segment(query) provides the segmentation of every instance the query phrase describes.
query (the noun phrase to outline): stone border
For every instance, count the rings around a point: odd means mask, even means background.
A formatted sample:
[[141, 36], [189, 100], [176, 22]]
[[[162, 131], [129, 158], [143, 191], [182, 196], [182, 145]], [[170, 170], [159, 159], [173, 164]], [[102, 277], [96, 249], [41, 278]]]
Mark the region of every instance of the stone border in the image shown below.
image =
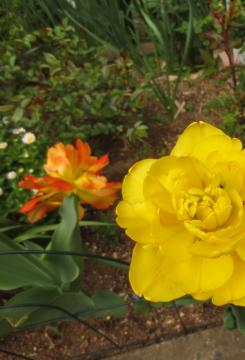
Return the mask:
[[245, 360], [245, 336], [237, 331], [231, 331], [227, 330], [222, 327], [217, 327], [215, 328], [201, 331], [169, 340], [161, 343], [138, 349], [108, 358], [111, 360]]

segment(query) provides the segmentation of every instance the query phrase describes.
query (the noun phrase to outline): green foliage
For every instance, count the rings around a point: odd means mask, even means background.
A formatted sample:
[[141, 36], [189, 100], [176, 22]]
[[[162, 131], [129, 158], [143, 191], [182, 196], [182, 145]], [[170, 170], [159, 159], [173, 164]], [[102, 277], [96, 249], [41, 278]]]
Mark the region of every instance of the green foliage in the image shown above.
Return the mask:
[[[14, 329], [22, 329], [37, 325], [41, 322], [46, 323], [63, 319], [87, 319], [108, 316], [126, 316], [128, 307], [120, 296], [110, 291], [98, 291], [90, 296], [81, 290], [83, 269], [83, 259], [90, 255], [83, 251], [82, 241], [80, 237], [79, 224], [77, 217], [77, 198], [72, 195], [65, 198], [60, 213], [62, 218], [60, 224], [55, 226], [55, 230], [46, 248], [33, 241], [25, 241], [22, 245], [5, 234], [15, 229], [11, 226], [0, 234], [0, 252], [1, 256], [0, 269], [1, 276], [0, 285], [0, 290], [18, 290], [16, 295], [0, 307], [0, 335], [6, 335]], [[51, 255], [50, 251], [58, 251], [73, 252], [69, 255]], [[50, 231], [50, 227], [43, 228], [43, 232]], [[42, 254], [47, 250], [48, 254]], [[15, 254], [9, 254], [14, 250]], [[76, 287], [73, 286], [76, 279]], [[34, 254], [35, 250], [40, 252]], [[110, 263], [109, 258], [106, 263]], [[116, 263], [116, 259], [111, 261]]]
[[206, 110], [217, 113], [221, 116], [223, 123], [223, 127], [225, 132], [230, 135], [239, 137], [243, 140], [245, 140], [245, 125], [244, 121], [245, 117], [245, 91], [244, 70], [238, 73], [238, 79], [239, 81], [235, 93], [223, 93], [219, 96], [209, 101], [206, 106]]
[[[132, 134], [132, 139], [145, 137], [147, 128], [137, 126], [147, 97], [145, 86], [137, 78], [132, 68], [132, 64], [124, 57], [119, 57], [113, 63], [108, 60], [104, 49], [88, 47], [81, 33], [78, 35], [66, 19], [61, 24], [53, 28], [45, 28], [29, 33], [13, 23], [8, 35], [0, 44], [1, 65], [0, 70], [0, 142], [8, 142], [7, 149], [0, 149], [0, 187], [3, 191], [1, 213], [14, 213], [26, 199], [26, 195], [17, 185], [23, 174], [29, 173], [42, 174], [42, 165], [47, 147], [56, 142], [72, 142], [77, 138], [84, 140], [95, 139], [99, 136], [122, 136], [128, 133], [128, 129], [137, 128]], [[37, 140], [31, 144], [25, 144], [22, 140], [24, 133], [15, 133], [20, 127], [35, 134]], [[7, 179], [6, 174], [14, 171], [17, 176], [13, 179]]]
[[[193, 5], [191, 0], [187, 0], [185, 10], [186, 11], [185, 18], [186, 22], [181, 30], [181, 39], [178, 43], [181, 49], [176, 48], [176, 25], [172, 10], [172, 2], [168, 2], [160, 1], [157, 10], [157, 16], [148, 5], [139, 0], [130, 1], [120, 0], [109, 0], [82, 1], [76, 0], [73, 6], [65, 0], [42, 0], [42, 6], [40, 5], [40, 1], [36, 2], [36, 9], [35, 3], [31, 1], [28, 6], [33, 13], [38, 13], [39, 8], [43, 7], [41, 12], [46, 14], [46, 19], [55, 23], [57, 19], [60, 21], [63, 17], [68, 16], [73, 22], [79, 31], [83, 30], [90, 44], [102, 44], [110, 47], [119, 52], [123, 50], [132, 61], [135, 69], [142, 78], [146, 81], [160, 101], [169, 115], [173, 116], [175, 109], [175, 99], [177, 95], [178, 87], [190, 46], [193, 27]], [[145, 37], [153, 44], [154, 52], [152, 60], [145, 53], [141, 33], [146, 33]], [[178, 76], [173, 89], [171, 87], [169, 76], [172, 71], [177, 71]], [[166, 79], [166, 88], [164, 89], [155, 79], [162, 76]], [[163, 60], [167, 65], [163, 68]]]
[[240, 306], [230, 305], [225, 309], [224, 314], [224, 325], [227, 329], [232, 330], [237, 329], [244, 333], [245, 333], [245, 308]]
[[228, 330], [233, 330], [237, 328], [237, 321], [235, 315], [233, 313], [233, 307], [231, 306], [229, 306], [225, 308], [223, 317], [223, 321], [225, 328], [230, 329]]

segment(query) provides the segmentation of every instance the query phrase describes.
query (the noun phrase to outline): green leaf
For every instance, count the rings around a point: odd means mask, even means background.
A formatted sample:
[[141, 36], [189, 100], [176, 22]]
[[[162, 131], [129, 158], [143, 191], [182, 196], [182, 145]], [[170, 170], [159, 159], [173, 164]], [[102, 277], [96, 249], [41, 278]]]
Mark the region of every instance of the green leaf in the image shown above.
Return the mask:
[[232, 326], [234, 326], [233, 328], [237, 327], [241, 332], [245, 333], [245, 308], [243, 307], [232, 305], [230, 305], [226, 311], [224, 315], [224, 325]]
[[17, 107], [12, 117], [12, 120], [15, 122], [17, 122], [21, 120], [23, 116], [24, 110], [22, 108], [18, 107], [18, 109]]
[[[94, 304], [93, 300], [81, 291], [76, 292], [66, 292], [61, 295], [54, 301], [49, 304], [60, 307], [72, 314], [76, 314], [80, 313], [87, 312], [94, 309]], [[31, 319], [27, 322], [33, 324], [40, 321], [48, 321], [59, 318], [59, 317], [66, 318], [73, 320], [69, 315], [62, 311], [57, 309], [42, 309], [40, 308], [32, 314]]]
[[[77, 292], [68, 292], [60, 294], [58, 291], [53, 290], [51, 291], [39, 288], [40, 289], [30, 289], [18, 294], [7, 303], [4, 307], [0, 308], [0, 318], [7, 318], [12, 326], [8, 331], [8, 334], [14, 328], [20, 328], [37, 325], [41, 322], [42, 324], [49, 323], [53, 321], [70, 319], [71, 320], [75, 320], [71, 315], [78, 313], [88, 312], [89, 310], [94, 308], [94, 302], [85, 294], [81, 291]], [[1, 332], [1, 321], [0, 323], [0, 334]]]
[[223, 316], [223, 320], [225, 328], [229, 329], [227, 330], [232, 330], [237, 328], [237, 321], [235, 315], [233, 314], [232, 307], [228, 306], [230, 307], [225, 308]]
[[205, 303], [205, 301], [201, 301], [193, 299], [191, 296], [185, 296], [183, 297], [178, 299], [174, 301], [175, 305], [180, 306], [185, 306], [193, 304], [201, 304]]
[[187, 296], [182, 297], [173, 301], [166, 302], [162, 302], [154, 303], [151, 302], [151, 306], [154, 308], [167, 307], [182, 306], [186, 306], [196, 304], [201, 304], [205, 303], [205, 301], [201, 301], [193, 299], [192, 297], [187, 295]]
[[10, 230], [11, 230], [22, 227], [22, 225], [11, 225], [13, 226], [8, 226], [1, 228], [0, 229], [0, 233], [9, 231]]
[[7, 112], [12, 110], [13, 109], [13, 105], [9, 105], [11, 104], [7, 105], [1, 105], [0, 108], [0, 112]]
[[163, 39], [161, 34], [155, 23], [154, 23], [148, 15], [147, 13], [142, 10], [141, 9], [141, 13], [145, 21], [151, 30], [152, 32], [155, 36], [159, 43], [159, 44], [163, 45]]
[[[43, 233], [56, 230], [59, 225], [60, 224], [53, 224], [51, 225], [47, 225], [35, 226], [21, 234], [16, 237], [15, 240], [17, 242], [22, 242], [33, 238], [35, 234], [43, 234]], [[88, 227], [107, 226], [115, 226], [115, 224], [113, 223], [104, 222], [92, 221], [80, 221], [79, 224], [80, 227]], [[39, 238], [42, 238], [42, 235], [40, 235]]]
[[138, 301], [133, 303], [133, 307], [136, 314], [141, 314], [145, 315], [149, 313], [152, 309], [152, 308], [149, 302], [145, 301]]
[[117, 294], [110, 291], [97, 291], [92, 297], [93, 302], [94, 300], [94, 307], [93, 311], [89, 313], [87, 317], [90, 318], [97, 318], [109, 316], [122, 317], [126, 316], [128, 311], [128, 307], [126, 303], [124, 302], [123, 298], [118, 295]]
[[[48, 250], [57, 250], [82, 252], [82, 244], [80, 236], [80, 232], [78, 224], [78, 216], [77, 211], [78, 201], [77, 197], [72, 194], [72, 195], [65, 197], [60, 212], [62, 219], [60, 225], [56, 229], [54, 233]], [[56, 270], [62, 284], [67, 286], [79, 276], [80, 272], [80, 268], [82, 264], [83, 259], [78, 257], [72, 256], [58, 256], [48, 255], [45, 257], [49, 262]]]
[[[0, 255], [0, 289], [5, 290], [9, 290], [21, 287], [28, 286], [33, 286], [49, 288], [53, 288], [59, 286], [59, 280], [55, 268], [52, 268], [48, 262], [41, 261], [36, 255], [30, 255], [19, 254], [15, 255]], [[0, 243], [0, 251], [5, 250], [16, 251], [27, 250], [27, 248], [18, 244], [16, 244], [13, 240], [6, 238], [5, 239], [1, 238]]]
[[4, 310], [4, 307], [0, 308], [0, 319], [7, 319], [11, 322], [12, 326], [18, 326], [22, 324], [28, 317], [32, 312], [36, 311], [36, 308], [34, 306], [28, 307], [12, 308], [8, 308], [9, 305], [13, 305], [32, 304], [39, 304], [41, 303], [48, 304], [55, 300], [55, 299], [61, 295], [57, 289], [52, 289], [48, 290], [40, 288], [33, 288], [21, 292], [12, 298], [3, 306], [7, 307]]
[[53, 54], [49, 53], [44, 53], [44, 57], [46, 61], [49, 65], [55, 65], [59, 64], [59, 62], [55, 56]]

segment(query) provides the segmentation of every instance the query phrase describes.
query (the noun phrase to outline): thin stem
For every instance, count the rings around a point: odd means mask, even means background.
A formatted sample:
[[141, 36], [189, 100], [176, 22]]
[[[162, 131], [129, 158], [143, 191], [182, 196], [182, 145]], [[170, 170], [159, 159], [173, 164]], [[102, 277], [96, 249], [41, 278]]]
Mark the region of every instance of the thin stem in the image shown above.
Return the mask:
[[118, 260], [110, 258], [110, 257], [95, 255], [90, 253], [84, 252], [63, 251], [61, 250], [1, 250], [0, 252], [0, 256], [13, 255], [21, 255], [19, 254], [25, 255], [32, 254], [36, 254], [40, 255], [41, 254], [48, 255], [69, 256], [74, 256], [90, 258], [101, 261], [111, 262], [113, 264], [120, 264], [128, 268], [129, 267], [129, 263], [122, 260]]

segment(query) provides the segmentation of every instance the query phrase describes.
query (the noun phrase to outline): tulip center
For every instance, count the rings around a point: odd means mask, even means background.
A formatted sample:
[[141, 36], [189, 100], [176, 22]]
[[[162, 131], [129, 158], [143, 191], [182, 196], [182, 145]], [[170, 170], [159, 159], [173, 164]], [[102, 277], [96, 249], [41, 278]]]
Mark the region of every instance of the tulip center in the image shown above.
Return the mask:
[[225, 223], [228, 219], [231, 213], [232, 207], [231, 201], [226, 191], [220, 187], [215, 187], [209, 186], [204, 189], [194, 188], [189, 189], [181, 198], [179, 203], [178, 214], [179, 218], [183, 220], [195, 220], [196, 224], [200, 229], [204, 230], [211, 231], [217, 228]]

